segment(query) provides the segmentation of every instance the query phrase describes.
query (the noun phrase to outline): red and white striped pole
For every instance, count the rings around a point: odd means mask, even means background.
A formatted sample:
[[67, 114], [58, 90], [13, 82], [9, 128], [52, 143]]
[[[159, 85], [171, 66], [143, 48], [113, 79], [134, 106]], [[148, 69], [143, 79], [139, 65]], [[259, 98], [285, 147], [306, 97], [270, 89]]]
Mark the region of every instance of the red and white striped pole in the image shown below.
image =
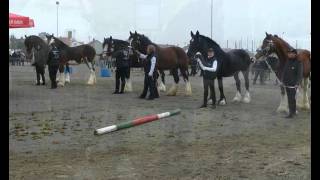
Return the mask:
[[182, 111], [179, 109], [177, 109], [171, 112], [166, 112], [158, 114], [145, 116], [145, 117], [138, 118], [132, 121], [127, 122], [117, 125], [113, 125], [98, 129], [97, 128], [94, 132], [94, 135], [100, 135], [111, 132], [116, 131], [123, 129], [129, 128], [140, 125], [146, 123], [150, 122], [164, 118], [175, 115], [180, 113]]

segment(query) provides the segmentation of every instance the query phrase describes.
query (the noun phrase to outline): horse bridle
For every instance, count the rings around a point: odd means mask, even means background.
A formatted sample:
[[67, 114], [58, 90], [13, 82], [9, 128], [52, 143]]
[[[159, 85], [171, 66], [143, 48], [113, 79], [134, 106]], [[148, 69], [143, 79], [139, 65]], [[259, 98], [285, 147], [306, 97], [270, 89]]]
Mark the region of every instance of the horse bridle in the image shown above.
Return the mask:
[[265, 55], [266, 56], [272, 53], [271, 51], [274, 47], [274, 43], [273, 40], [266, 40], [267, 44], [267, 46], [265, 48], [261, 49], [264, 56]]

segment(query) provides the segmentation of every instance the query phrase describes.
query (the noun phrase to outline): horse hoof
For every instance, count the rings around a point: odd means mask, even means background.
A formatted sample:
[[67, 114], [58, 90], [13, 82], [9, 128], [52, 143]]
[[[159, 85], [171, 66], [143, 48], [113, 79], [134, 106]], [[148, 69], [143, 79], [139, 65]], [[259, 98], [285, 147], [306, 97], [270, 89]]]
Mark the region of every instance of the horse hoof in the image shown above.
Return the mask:
[[217, 103], [220, 105], [226, 105], [226, 103], [225, 99], [221, 100]]
[[240, 99], [239, 98], [235, 98], [231, 101], [234, 102], [240, 102]]
[[289, 113], [289, 109], [281, 107], [280, 106], [277, 110], [278, 113], [283, 113], [281, 112]]
[[64, 87], [64, 84], [62, 83], [58, 83], [58, 86], [63, 87]]
[[243, 102], [246, 103], [250, 103], [251, 100], [248, 98], [243, 98]]

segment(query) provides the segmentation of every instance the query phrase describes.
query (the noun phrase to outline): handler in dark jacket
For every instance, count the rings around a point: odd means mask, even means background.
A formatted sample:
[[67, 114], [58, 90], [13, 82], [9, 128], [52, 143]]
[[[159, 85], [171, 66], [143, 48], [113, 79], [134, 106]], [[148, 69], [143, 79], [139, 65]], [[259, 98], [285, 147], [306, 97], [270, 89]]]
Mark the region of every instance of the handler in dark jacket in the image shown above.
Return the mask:
[[303, 75], [303, 69], [302, 64], [301, 62], [297, 60], [297, 53], [296, 49], [292, 49], [288, 51], [288, 60], [284, 68], [283, 74], [282, 77], [282, 81], [286, 89], [288, 100], [289, 110], [289, 114], [286, 118], [292, 118], [295, 114], [296, 116], [296, 100], [295, 95], [296, 97], [296, 91], [302, 79]]
[[147, 94], [148, 88], [150, 93], [148, 99], [148, 100], [152, 100], [155, 98], [159, 98], [159, 95], [156, 84], [157, 73], [156, 66], [157, 59], [156, 54], [156, 49], [154, 45], [148, 45], [147, 50], [147, 55], [145, 55], [141, 53], [138, 51], [136, 51], [139, 55], [141, 59], [146, 59], [145, 63], [144, 64], [145, 79], [144, 80], [144, 88], [142, 93], [139, 98], [145, 98]]
[[60, 51], [58, 49], [55, 45], [52, 45], [52, 48], [50, 52], [49, 51], [48, 63], [48, 67], [49, 75], [51, 82], [51, 89], [53, 89], [57, 88], [56, 76], [59, 66], [60, 55]]
[[[120, 94], [124, 93], [125, 83], [126, 83], [124, 78], [128, 76], [129, 68], [129, 50], [128, 48], [124, 48], [114, 53], [114, 57], [116, 58], [115, 64], [116, 62], [116, 85], [115, 90], [113, 94]], [[121, 88], [119, 93], [120, 80], [121, 78]]]
[[214, 81], [216, 77], [217, 64], [217, 60], [214, 55], [214, 52], [212, 48], [209, 48], [208, 53], [208, 57], [207, 57], [204, 64], [202, 63], [200, 59], [197, 60], [200, 66], [200, 67], [203, 71], [203, 77], [204, 95], [203, 104], [200, 108], [208, 107], [207, 106], [208, 89], [210, 86], [210, 93], [212, 101], [212, 108], [215, 108], [216, 106], [216, 101], [214, 85]]

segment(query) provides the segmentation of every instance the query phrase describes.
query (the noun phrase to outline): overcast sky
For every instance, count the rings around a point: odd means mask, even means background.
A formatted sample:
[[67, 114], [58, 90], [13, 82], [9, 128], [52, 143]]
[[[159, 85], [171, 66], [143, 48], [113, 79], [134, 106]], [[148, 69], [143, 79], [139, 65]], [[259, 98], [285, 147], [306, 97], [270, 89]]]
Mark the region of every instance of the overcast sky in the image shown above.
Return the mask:
[[[190, 30], [194, 31], [199, 30], [200, 33], [210, 37], [211, 25], [210, 26], [211, 8], [211, 0], [60, 0], [58, 12], [59, 20], [59, 35], [66, 36], [68, 30], [74, 30], [76, 39], [82, 41], [87, 42], [93, 38], [100, 40], [111, 35], [115, 38], [122, 39], [128, 39], [130, 30], [145, 34], [154, 42], [164, 44], [178, 44], [181, 46], [189, 42], [190, 38]], [[280, 35], [294, 47], [297, 39], [298, 41], [298, 47], [310, 49], [311, 43], [311, 0], [213, 0], [213, 39], [225, 47], [228, 39], [228, 46], [234, 48], [234, 41], [242, 39], [244, 48], [248, 46], [246, 44], [248, 39], [248, 45], [250, 50], [252, 44], [251, 40], [255, 40], [258, 45], [265, 36], [265, 32]], [[10, 29], [9, 33], [18, 36], [37, 34], [41, 32], [56, 33], [57, 21], [57, 11], [56, 0], [9, 0], [9, 12], [27, 16], [34, 18], [35, 24], [35, 28], [14, 29]]]

